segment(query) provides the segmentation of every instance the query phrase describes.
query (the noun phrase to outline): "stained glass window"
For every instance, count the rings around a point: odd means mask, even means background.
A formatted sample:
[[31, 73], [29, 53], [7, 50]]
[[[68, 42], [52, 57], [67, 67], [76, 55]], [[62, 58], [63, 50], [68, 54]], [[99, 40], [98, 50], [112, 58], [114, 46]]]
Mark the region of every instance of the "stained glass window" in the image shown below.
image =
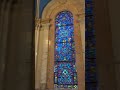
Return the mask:
[[54, 75], [54, 82], [55, 88], [78, 88], [77, 73], [75, 62], [75, 44], [73, 36], [74, 38], [74, 32], [73, 17], [72, 13], [68, 11], [63, 11], [61, 12], [56, 16], [55, 25], [56, 29], [55, 30], [55, 58]]
[[85, 3], [85, 9], [86, 7], [85, 12], [86, 10], [85, 15], [86, 13], [85, 21], [86, 30], [85, 34], [86, 32], [85, 36], [86, 40], [85, 38], [86, 43], [85, 52], [85, 63], [86, 69], [85, 73], [86, 77], [85, 80], [86, 78], [85, 82], [86, 80], [85, 86], [86, 84], [86, 90], [98, 90], [97, 87], [97, 82], [96, 67], [96, 61], [95, 63], [96, 59], [96, 50], [95, 46], [96, 42], [95, 35], [94, 23], [93, 8], [93, 1], [91, 0], [86, 0]]

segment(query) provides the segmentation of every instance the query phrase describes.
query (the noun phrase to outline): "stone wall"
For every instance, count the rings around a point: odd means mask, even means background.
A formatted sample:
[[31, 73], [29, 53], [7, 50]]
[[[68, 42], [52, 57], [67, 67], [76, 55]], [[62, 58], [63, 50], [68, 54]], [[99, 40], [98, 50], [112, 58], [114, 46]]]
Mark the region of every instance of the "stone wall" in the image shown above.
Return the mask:
[[33, 40], [34, 34], [34, 12], [33, 14], [34, 8], [34, 1], [32, 0], [1, 0], [0, 3], [0, 90], [34, 90], [34, 50], [34, 44]]
[[[34, 83], [35, 85], [34, 78], [34, 38], [33, 40], [34, 34], [34, 14], [33, 16], [34, 10], [34, 0], [1, 0], [0, 3], [0, 90], [34, 90]], [[97, 44], [96, 42], [97, 52], [97, 62], [98, 76], [98, 80], [99, 90], [120, 90], [120, 84], [119, 86], [120, 80], [119, 81], [120, 71], [120, 56], [119, 54], [120, 50], [119, 45], [120, 47], [119, 32], [119, 18], [120, 14], [118, 13], [119, 11], [119, 0], [112, 1], [114, 0], [109, 0], [109, 6], [107, 0], [94, 0], [95, 4], [95, 24], [96, 36]], [[114, 55], [112, 49], [112, 47], [114, 50]], [[110, 24], [110, 20], [111, 18], [111, 22]], [[109, 17], [110, 14], [110, 19]]]
[[113, 56], [112, 39], [112, 35], [110, 25], [110, 21], [108, 5], [108, 0], [94, 0], [94, 6], [95, 4], [94, 8], [95, 22], [96, 38], [96, 42], [97, 58], [96, 56], [97, 60], [96, 59], [97, 64], [98, 80], [98, 89], [101, 90], [117, 90], [116, 88], [115, 71], [114, 61]]
[[120, 90], [120, 22], [119, 24], [120, 20], [120, 11], [119, 13], [120, 4], [119, 6], [120, 1], [118, 0], [116, 0], [112, 1], [114, 0], [109, 0], [109, 7], [110, 21], [111, 26], [112, 38], [113, 47], [114, 55], [114, 62], [113, 63], [115, 67], [116, 79], [115, 77], [116, 81], [117, 84], [116, 85], [116, 88], [117, 86], [116, 90]]

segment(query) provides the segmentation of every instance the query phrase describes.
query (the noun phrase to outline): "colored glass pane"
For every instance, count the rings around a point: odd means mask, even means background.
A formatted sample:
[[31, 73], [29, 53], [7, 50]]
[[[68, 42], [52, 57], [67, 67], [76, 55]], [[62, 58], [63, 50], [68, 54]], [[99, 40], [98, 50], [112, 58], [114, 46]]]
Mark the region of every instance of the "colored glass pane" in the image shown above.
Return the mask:
[[[73, 18], [70, 17], [73, 17], [72, 13], [68, 12], [70, 11], [64, 11], [66, 12], [61, 12], [61, 14], [57, 15], [56, 20], [56, 26], [61, 26], [68, 25], [72, 25], [73, 23]], [[67, 14], [66, 15], [66, 13], [67, 13]]]
[[[56, 42], [69, 42], [73, 41], [73, 36], [74, 38], [73, 31], [73, 25], [68, 25], [70, 26], [66, 26], [56, 27]], [[63, 33], [63, 31], [64, 31], [64, 32]]]
[[75, 56], [74, 52], [75, 54], [74, 47], [75, 46], [74, 43], [56, 43], [56, 49], [54, 50], [56, 50], [55, 54], [56, 52], [55, 60], [58, 61], [74, 61], [75, 60]]
[[96, 67], [96, 61], [95, 63], [96, 59], [96, 46], [95, 48], [96, 42], [95, 36], [94, 23], [93, 8], [93, 1], [91, 0], [86, 0], [85, 3], [85, 9], [86, 7], [85, 12], [86, 16], [85, 17], [85, 30], [86, 28], [85, 36], [85, 40], [86, 44], [85, 49], [85, 68], [86, 66], [85, 70], [86, 68], [85, 75], [85, 82], [86, 80], [85, 84], [86, 90], [98, 90], [97, 87], [97, 82]]
[[74, 34], [73, 17], [72, 13], [68, 11], [64, 11], [60, 12], [56, 17], [56, 21], [55, 23], [56, 28], [55, 33], [55, 58], [54, 75], [54, 82], [55, 88], [78, 88], [77, 81], [77, 72], [75, 64], [75, 49]]

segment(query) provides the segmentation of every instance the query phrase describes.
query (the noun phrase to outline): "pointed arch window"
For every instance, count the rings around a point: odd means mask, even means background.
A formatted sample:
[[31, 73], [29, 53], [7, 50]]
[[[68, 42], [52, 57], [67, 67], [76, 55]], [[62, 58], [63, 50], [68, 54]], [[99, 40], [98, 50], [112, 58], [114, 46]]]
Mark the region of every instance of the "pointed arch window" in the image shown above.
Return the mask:
[[54, 61], [55, 59], [54, 63], [55, 61], [54, 68], [54, 82], [55, 88], [78, 88], [77, 74], [76, 65], [75, 48], [74, 35], [74, 31], [73, 14], [71, 12], [67, 11], [63, 11], [61, 12], [56, 16], [55, 23], [55, 52], [54, 59], [55, 57]]

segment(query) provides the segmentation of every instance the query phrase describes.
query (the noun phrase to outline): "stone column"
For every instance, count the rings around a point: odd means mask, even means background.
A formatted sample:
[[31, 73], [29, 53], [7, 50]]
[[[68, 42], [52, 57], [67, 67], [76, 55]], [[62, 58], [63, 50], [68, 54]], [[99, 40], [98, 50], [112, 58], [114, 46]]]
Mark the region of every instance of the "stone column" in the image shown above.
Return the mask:
[[48, 37], [49, 25], [51, 24], [48, 23], [44, 23], [46, 24], [42, 24], [42, 28], [44, 29], [43, 34], [43, 46], [42, 57], [41, 61], [42, 59], [41, 63], [42, 61], [41, 66], [41, 73], [40, 86], [40, 90], [45, 90], [46, 89], [47, 77], [47, 67], [48, 53]]
[[84, 16], [82, 14], [74, 16], [74, 20], [75, 18], [74, 23], [74, 35], [75, 33], [74, 37], [75, 41], [75, 45], [76, 59], [76, 67], [77, 71], [78, 83], [78, 90], [85, 90], [85, 52], [84, 54], [85, 46], [85, 29], [84, 20]]
[[35, 22], [35, 69], [36, 71], [37, 60], [38, 50], [39, 46], [38, 48], [39, 44], [38, 46], [39, 42], [40, 32], [40, 19], [36, 19]]
[[[42, 57], [42, 51], [43, 51], [43, 48], [42, 47], [43, 47], [43, 28], [41, 28], [41, 26], [39, 24], [40, 28], [36, 30], [36, 32], [38, 36], [35, 36], [36, 38], [35, 38], [36, 40], [35, 41], [37, 41], [35, 42], [36, 45], [35, 45], [36, 50], [35, 50], [35, 54], [36, 56], [35, 56], [35, 90], [40, 90], [40, 77], [41, 77], [41, 61], [43, 60], [41, 58]], [[39, 23], [40, 24], [40, 23]], [[39, 35], [38, 34], [39, 34]]]
[[36, 17], [39, 18], [39, 13], [40, 9], [39, 11], [40, 5], [40, 0], [36, 0]]
[[35, 89], [38, 90], [45, 90], [46, 86], [47, 71], [47, 64], [48, 50], [48, 37], [49, 23], [45, 23], [45, 22], [41, 24], [40, 25], [40, 21], [39, 19], [39, 23], [36, 24], [36, 32], [35, 36], [36, 34], [35, 39], [36, 39], [35, 42], [35, 48], [36, 46], [35, 55], [36, 55], [35, 58]]

